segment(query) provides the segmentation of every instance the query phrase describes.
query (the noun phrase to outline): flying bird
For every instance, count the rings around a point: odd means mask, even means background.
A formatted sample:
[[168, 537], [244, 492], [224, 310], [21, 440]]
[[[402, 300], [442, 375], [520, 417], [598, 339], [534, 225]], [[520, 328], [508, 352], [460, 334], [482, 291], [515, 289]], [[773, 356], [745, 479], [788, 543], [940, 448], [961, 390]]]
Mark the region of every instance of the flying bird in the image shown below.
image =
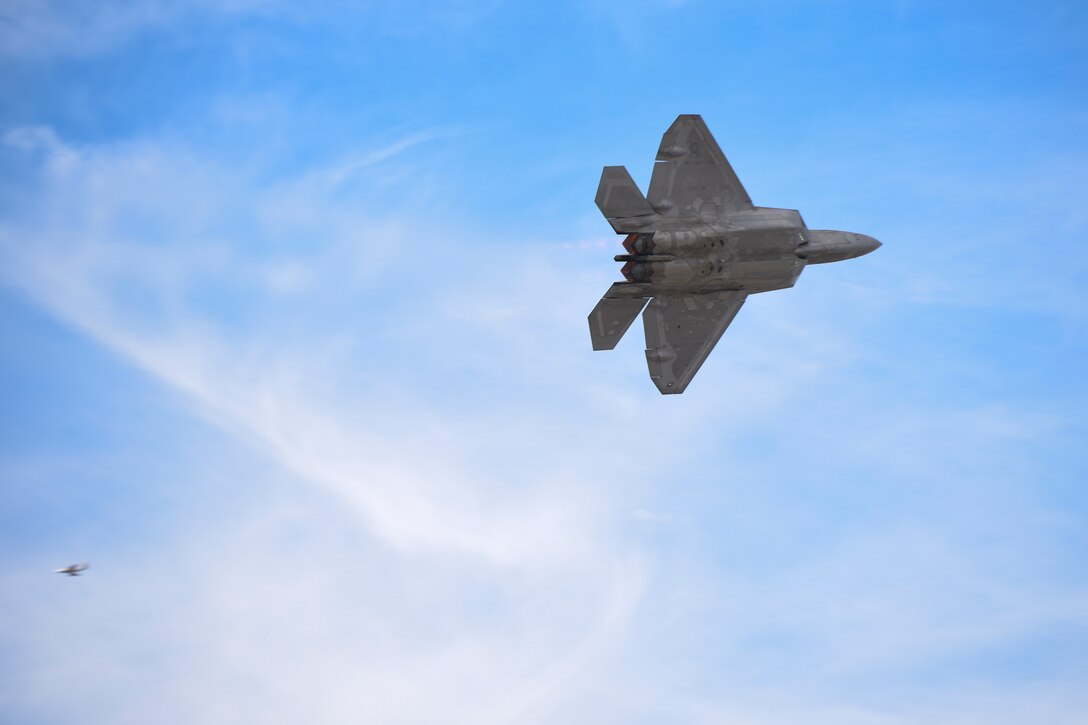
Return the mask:
[[642, 311], [650, 377], [662, 394], [682, 394], [749, 295], [792, 287], [806, 265], [841, 261], [870, 253], [882, 245], [874, 238], [850, 232], [808, 229], [797, 210], [755, 207], [700, 115], [680, 115], [662, 137], [647, 195], [643, 195], [624, 166], [604, 166], [595, 203], [617, 233], [627, 235], [622, 243], [626, 253], [615, 257], [626, 280], [613, 284], [588, 316], [593, 350], [612, 350]]

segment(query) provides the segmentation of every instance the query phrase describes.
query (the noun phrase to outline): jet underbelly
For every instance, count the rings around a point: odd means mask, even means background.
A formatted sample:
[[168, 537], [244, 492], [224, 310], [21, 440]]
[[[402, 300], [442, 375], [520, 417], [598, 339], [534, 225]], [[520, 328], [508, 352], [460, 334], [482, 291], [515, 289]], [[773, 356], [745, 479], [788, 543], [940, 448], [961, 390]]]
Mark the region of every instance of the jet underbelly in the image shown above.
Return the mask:
[[730, 271], [730, 282], [738, 289], [742, 289], [750, 293], [755, 293], [793, 287], [805, 265], [804, 260], [795, 257], [781, 259], [744, 261], [736, 263]]
[[804, 241], [797, 227], [743, 230], [729, 235], [731, 243], [726, 246], [730, 256], [722, 266], [722, 273], [731, 285], [752, 293], [792, 287], [804, 267], [804, 260], [797, 256], [796, 249]]
[[668, 238], [669, 245], [659, 243], [660, 234], [654, 235], [652, 247], [648, 238], [636, 239], [625, 246], [632, 251], [652, 250], [652, 254], [621, 255], [616, 258], [628, 261], [622, 270], [625, 277], [633, 282], [650, 283], [660, 290], [690, 289], [704, 291], [731, 290], [745, 290], [752, 293], [792, 287], [804, 266], [804, 261], [795, 253], [803, 238], [796, 228], [759, 228], [750, 230], [718, 231], [707, 230], [687, 237]]

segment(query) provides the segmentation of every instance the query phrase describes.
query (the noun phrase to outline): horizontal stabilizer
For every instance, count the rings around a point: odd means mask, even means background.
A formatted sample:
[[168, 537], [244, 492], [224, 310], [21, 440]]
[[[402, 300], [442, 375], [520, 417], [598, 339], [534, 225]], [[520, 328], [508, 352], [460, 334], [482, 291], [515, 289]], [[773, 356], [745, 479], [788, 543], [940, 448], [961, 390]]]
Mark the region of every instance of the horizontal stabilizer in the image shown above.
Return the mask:
[[610, 350], [614, 348], [646, 304], [646, 298], [626, 299], [612, 299], [605, 297], [600, 300], [588, 317], [593, 350]]
[[602, 214], [606, 217], [618, 233], [653, 230], [654, 212], [624, 166], [608, 166], [603, 169], [595, 201]]

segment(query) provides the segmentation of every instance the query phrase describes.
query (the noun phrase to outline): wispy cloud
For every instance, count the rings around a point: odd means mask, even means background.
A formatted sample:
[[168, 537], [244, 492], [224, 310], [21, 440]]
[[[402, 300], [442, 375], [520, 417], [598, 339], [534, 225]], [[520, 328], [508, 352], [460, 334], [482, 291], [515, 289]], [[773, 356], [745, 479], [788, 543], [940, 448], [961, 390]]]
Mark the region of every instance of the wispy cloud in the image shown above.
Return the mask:
[[143, 32], [164, 29], [192, 16], [223, 14], [262, 14], [283, 5], [277, 0], [204, 0], [183, 4], [164, 2], [160, 0], [132, 0], [91, 4], [61, 0], [12, 0], [6, 3], [0, 17], [0, 55], [25, 59], [51, 59], [61, 57], [83, 57], [111, 50]]
[[[1047, 506], [1031, 498], [1024, 470], [1041, 470], [1021, 446], [1070, 435], [1065, 412], [1005, 403], [912, 400], [891, 392], [916, 377], [866, 344], [864, 315], [848, 313], [860, 296], [899, 294], [813, 281], [823, 302], [804, 290], [753, 300], [701, 377], [699, 395], [662, 399], [646, 382], [637, 338], [606, 355], [588, 352], [584, 317], [615, 271], [574, 265], [550, 252], [509, 251], [448, 227], [441, 245], [425, 245], [434, 229], [412, 204], [380, 210], [365, 203], [367, 184], [382, 184], [426, 133], [290, 179], [269, 179], [154, 140], [80, 148], [36, 127], [8, 133], [36, 200], [0, 225], [4, 282], [172, 392], [193, 414], [264, 458], [301, 492], [289, 502], [261, 500], [208, 535], [178, 534], [172, 570], [131, 550], [85, 614], [33, 587], [31, 574], [10, 574], [6, 591], [32, 591], [8, 607], [6, 643], [41, 660], [20, 672], [19, 707], [40, 713], [60, 682], [81, 682], [77, 706], [133, 722], [176, 702], [179, 722], [255, 717], [268, 723], [365, 717], [380, 722], [729, 721], [900, 722], [957, 717], [956, 683], [943, 688], [921, 681], [925, 663], [997, 651], [1064, 629], [1084, 603], [1083, 586], [1040, 578], [1025, 565], [1052, 550]], [[1033, 687], [978, 686], [987, 719], [1032, 712]], [[146, 641], [169, 652], [153, 669], [134, 665]], [[886, 388], [855, 377], [868, 364], [897, 383]], [[891, 692], [869, 689], [872, 674], [908, 680]], [[997, 528], [1012, 540], [997, 560], [987, 542]], [[1052, 703], [1081, 701], [1059, 676]], [[112, 697], [121, 690], [154, 693], [141, 701]], [[74, 649], [104, 664], [91, 674]], [[106, 637], [120, 613], [133, 624]]]
[[[292, 672], [308, 686], [279, 694], [261, 719], [289, 722], [318, 691], [331, 695], [322, 716], [329, 721], [360, 712], [387, 723], [432, 721], [455, 709], [469, 722], [537, 721], [566, 697], [569, 684], [616, 648], [643, 593], [645, 576], [636, 556], [624, 556], [598, 531], [603, 519], [592, 496], [574, 484], [550, 481], [546, 471], [503, 471], [501, 466], [464, 466], [464, 451], [509, 443], [503, 436], [476, 440], [449, 433], [459, 426], [406, 398], [401, 410], [374, 407], [382, 397], [345, 390], [339, 402], [325, 398], [311, 376], [349, 385], [350, 369], [343, 369], [320, 332], [286, 340], [259, 324], [249, 332], [230, 332], [186, 300], [201, 284], [221, 275], [237, 284], [247, 265], [217, 230], [226, 206], [262, 207], [258, 198], [239, 194], [241, 179], [216, 167], [212, 176], [165, 153], [137, 146], [104, 150], [68, 148], [45, 129], [9, 134], [9, 143], [42, 154], [44, 204], [61, 203], [67, 212], [45, 231], [18, 224], [0, 229], [0, 247], [7, 262], [3, 281], [175, 393], [196, 415], [266, 455], [294, 480], [345, 503], [372, 540], [405, 569], [380, 584], [444, 621], [435, 639], [405, 651], [348, 636], [368, 653], [351, 652], [323, 637], [302, 646], [304, 651], [289, 659], [258, 630], [238, 629], [233, 615], [258, 606], [264, 626], [283, 631], [287, 621], [316, 607], [324, 616], [345, 617], [350, 604], [321, 581], [356, 568], [341, 557], [325, 566], [313, 564], [326, 554], [302, 546], [288, 561], [272, 561], [265, 552], [248, 550], [182, 578], [208, 588], [196, 595], [201, 610], [226, 612], [212, 627], [224, 638], [213, 646], [225, 676], [235, 668], [261, 670], [263, 657]], [[446, 587], [451, 600], [441, 605], [411, 591], [411, 578], [447, 576], [490, 579], [491, 596], [507, 599], [490, 633], [465, 641], [462, 618], [478, 616], [457, 606], [465, 587], [454, 580]], [[201, 624], [174, 616], [177, 638], [148, 623], [137, 636], [173, 642], [188, 685], [204, 693], [184, 717], [206, 720], [239, 697], [262, 699], [257, 690], [238, 692], [225, 701], [202, 676], [185, 636], [202, 642]], [[129, 216], [148, 183], [175, 189], [167, 216], [180, 222], [175, 232], [151, 249], [125, 231]], [[236, 596], [239, 584], [256, 592], [272, 570], [313, 595], [283, 599], [269, 610], [256, 599]], [[236, 551], [251, 535], [275, 551], [284, 547], [275, 525], [259, 521], [259, 530], [230, 534], [220, 545]], [[136, 640], [101, 641], [69, 631], [66, 636], [120, 664]], [[338, 247], [337, 209], [314, 208], [306, 216], [327, 220], [313, 232], [324, 246]], [[359, 604], [353, 616], [377, 618], [381, 626], [412, 626], [384, 603]], [[144, 675], [126, 669], [90, 679], [103, 685], [143, 680]], [[292, 304], [322, 305], [323, 289], [311, 286], [296, 292]], [[128, 302], [133, 284], [151, 304], [134, 310]], [[341, 687], [349, 676], [369, 684], [358, 696]], [[171, 585], [156, 578], [151, 596], [170, 599]], [[241, 571], [254, 571], [254, 582], [239, 581]], [[52, 647], [36, 639], [18, 646]], [[173, 566], [208, 566], [191, 559]], [[363, 314], [352, 325], [372, 325]], [[310, 277], [318, 271], [298, 262]], [[454, 608], [440, 615], [432, 606]], [[62, 668], [52, 676], [74, 676]], [[332, 601], [315, 600], [324, 591]]]
[[313, 172], [309, 175], [314, 181], [329, 189], [340, 185], [362, 171], [394, 157], [405, 151], [425, 142], [453, 135], [451, 131], [430, 130], [414, 134], [394, 142], [384, 147], [344, 159], [330, 167]]
[[[99, 228], [85, 230], [83, 239], [72, 239], [74, 228], [59, 237], [28, 239], [9, 229], [3, 234], [8, 283], [20, 287], [57, 315], [186, 397], [201, 415], [246, 439], [252, 440], [300, 478], [335, 493], [356, 505], [376, 533], [397, 545], [463, 549], [502, 562], [553, 549], [562, 549], [580, 538], [558, 507], [534, 504], [531, 510], [497, 512], [481, 509], [472, 492], [471, 473], [454, 469], [438, 445], [421, 432], [397, 455], [383, 437], [368, 437], [340, 423], [336, 411], [314, 409], [300, 388], [302, 368], [281, 350], [270, 357], [263, 341], [243, 338], [231, 342], [179, 301], [201, 273], [199, 242], [181, 238], [178, 246], [154, 250], [110, 238], [134, 193], [133, 186], [147, 181], [148, 172], [158, 179], [180, 176], [166, 158], [148, 159], [138, 152], [111, 159], [93, 155], [81, 159], [76, 151], [59, 144], [47, 130], [9, 134], [9, 140], [24, 146], [31, 136], [45, 147], [48, 172], [64, 179], [67, 190], [85, 200], [90, 177], [103, 175], [111, 179], [111, 191], [95, 199]], [[157, 321], [127, 311], [124, 289], [138, 280], [152, 284], [151, 293], [167, 297]], [[175, 213], [215, 205], [196, 173]], [[418, 136], [371, 155], [366, 163], [373, 165], [420, 140]], [[428, 460], [413, 460], [410, 450], [419, 446], [432, 452]], [[225, 263], [228, 277], [236, 263], [227, 250]], [[148, 323], [157, 325], [157, 333], [145, 330]], [[198, 225], [192, 233], [210, 233]]]

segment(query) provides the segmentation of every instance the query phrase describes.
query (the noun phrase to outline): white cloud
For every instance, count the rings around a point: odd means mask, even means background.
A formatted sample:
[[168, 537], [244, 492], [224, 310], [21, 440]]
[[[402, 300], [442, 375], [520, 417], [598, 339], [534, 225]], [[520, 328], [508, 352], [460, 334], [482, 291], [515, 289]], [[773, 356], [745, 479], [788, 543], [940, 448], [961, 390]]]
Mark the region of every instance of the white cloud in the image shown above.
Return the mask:
[[[400, 410], [373, 407], [382, 395], [348, 390], [335, 401], [320, 392], [348, 382], [336, 346], [322, 339], [321, 307], [330, 291], [322, 285], [294, 286], [291, 305], [307, 306], [319, 328], [301, 337], [279, 337], [266, 318], [278, 312], [273, 297], [252, 303], [253, 329], [222, 328], [211, 307], [190, 301], [202, 284], [244, 285], [251, 261], [268, 274], [259, 251], [246, 256], [239, 249], [261, 239], [231, 239], [220, 230], [228, 209], [241, 204], [276, 229], [308, 223], [318, 251], [291, 263], [289, 279], [353, 282], [357, 290], [331, 289], [332, 299], [352, 298], [368, 279], [336, 266], [339, 249], [359, 241], [358, 227], [391, 229], [398, 224], [345, 214], [336, 204], [296, 209], [243, 192], [244, 176], [192, 166], [181, 156], [140, 145], [77, 151], [42, 129], [9, 134], [10, 144], [44, 153], [42, 207], [57, 214], [45, 228], [15, 224], [0, 231], [7, 283], [178, 394], [195, 413], [264, 453], [294, 479], [345, 503], [370, 535], [354, 542], [387, 576], [345, 590], [334, 584], [340, 572], [359, 572], [346, 551], [329, 561], [328, 547], [284, 542], [281, 513], [252, 527], [191, 545], [161, 573], [151, 560], [126, 562], [143, 572], [143, 593], [103, 592], [102, 608], [135, 601], [131, 634], [101, 639], [96, 628], [18, 640], [44, 657], [20, 699], [48, 703], [50, 681], [76, 679], [88, 684], [68, 691], [86, 707], [107, 707], [110, 719], [138, 721], [154, 703], [141, 701], [128, 711], [98, 701], [94, 692], [121, 687], [154, 692], [164, 672], [131, 668], [128, 663], [142, 640], [168, 648], [172, 689], [155, 697], [188, 702], [176, 720], [210, 722], [249, 716], [265, 722], [296, 722], [306, 712], [330, 722], [362, 714], [381, 722], [423, 722], [450, 718], [465, 722], [536, 721], [582, 671], [609, 653], [641, 595], [643, 575], [632, 556], [626, 560], [595, 532], [599, 512], [577, 482], [553, 483], [541, 472], [465, 467], [461, 451], [512, 442], [500, 435], [475, 441], [451, 435], [458, 421], [439, 420], [410, 401]], [[466, 622], [480, 616], [466, 607], [462, 577], [488, 579], [487, 596], [499, 598], [500, 612], [476, 637], [465, 637]], [[130, 231], [130, 216], [140, 210], [164, 217], [169, 233], [150, 240]], [[54, 658], [64, 645], [92, 653], [110, 666], [88, 673], [82, 658], [66, 666]], [[175, 611], [173, 575], [199, 589], [186, 596], [189, 613]], [[415, 578], [443, 581], [444, 598], [413, 591]], [[417, 616], [437, 624], [425, 639], [409, 645]], [[158, 599], [169, 620], [148, 621], [138, 614]], [[366, 312], [350, 320], [351, 328], [374, 326]], [[387, 232], [376, 243], [396, 254], [397, 245]], [[263, 550], [291, 552], [288, 559], [273, 559]], [[228, 297], [220, 310], [248, 304]], [[374, 602], [375, 586], [393, 599]], [[308, 181], [290, 188], [305, 198]], [[380, 256], [368, 247], [362, 250], [369, 262]], [[22, 610], [12, 616], [35, 619], [35, 612]], [[331, 629], [313, 616], [340, 622]], [[392, 156], [391, 152], [372, 157], [372, 165]], [[206, 559], [209, 545], [219, 550], [214, 560]], [[100, 609], [103, 622], [116, 615]], [[68, 158], [62, 170], [53, 157]], [[130, 303], [136, 287], [140, 306]]]
[[502, 1], [433, 0], [411, 3], [412, 22], [405, 22], [403, 13], [405, 3], [369, 3], [337, 2], [302, 5], [276, 0], [190, 0], [184, 3], [165, 0], [112, 0], [105, 2], [88, 3], [77, 0], [7, 0], [0, 16], [0, 57], [34, 61], [91, 57], [116, 51], [141, 36], [164, 32], [181, 34], [200, 23], [213, 29], [216, 21], [266, 19], [288, 22], [299, 28], [314, 25], [339, 26], [351, 22], [364, 22], [391, 37], [427, 34], [443, 39], [462, 34], [493, 13]]
[[88, 3], [69, 0], [8, 0], [0, 17], [0, 55], [35, 60], [62, 57], [85, 57], [112, 50], [143, 32], [161, 30], [193, 16], [213, 14], [265, 14], [284, 6], [277, 0], [198, 0], [186, 3], [175, 3], [162, 0], [129, 0]]
[[[853, 364], [875, 354], [848, 334], [853, 317], [821, 322], [812, 307], [800, 321], [794, 296], [753, 299], [730, 332], [731, 342], [700, 374], [698, 395], [661, 399], [646, 383], [637, 333], [614, 353], [595, 355], [567, 343], [585, 338], [584, 316], [605, 280], [546, 253], [512, 253], [473, 239], [482, 254], [466, 262], [456, 229], [433, 247], [410, 205], [374, 212], [363, 200], [413, 138], [290, 180], [267, 181], [182, 148], [148, 142], [73, 149], [45, 128], [9, 132], [8, 145], [41, 155], [34, 205], [0, 226], [5, 282], [170, 390], [196, 414], [266, 458], [297, 487], [256, 500], [243, 516], [216, 521], [213, 530], [178, 531], [170, 562], [119, 546], [113, 566], [96, 566], [83, 605], [42, 590], [36, 571], [6, 575], [5, 591], [25, 592], [7, 607], [6, 649], [31, 655], [11, 700], [26, 712], [97, 713], [114, 722], [344, 721], [415, 722], [791, 721], [860, 722], [952, 721], [960, 705], [948, 688], [911, 682], [891, 693], [866, 691], [866, 672], [897, 673], [939, 658], [998, 647], [1074, 617], [1085, 597], [1076, 583], [1033, 594], [1029, 573], [1005, 576], [986, 552], [957, 537], [955, 515], [910, 527], [886, 509], [824, 523], [851, 527], [831, 535], [819, 523], [834, 512], [804, 497], [837, 496], [834, 478], [886, 466], [892, 486], [924, 485], [958, 505], [977, 504], [983, 480], [1009, 499], [982, 510], [991, 526], [1034, 510], [1018, 479], [1016, 444], [1066, 425], [1062, 416], [1004, 406], [873, 405], [851, 397]], [[1031, 712], [1038, 689], [977, 687], [989, 722]], [[857, 436], [851, 462], [825, 462], [850, 434]], [[802, 466], [833, 478], [820, 488], [795, 473]], [[857, 290], [826, 286], [839, 311]], [[1051, 702], [1078, 704], [1059, 677]], [[351, 176], [354, 196], [334, 182]], [[982, 524], [962, 536], [987, 535]]]
[[[344, 427], [335, 411], [322, 410], [308, 403], [301, 378], [306, 365], [281, 349], [269, 354], [268, 342], [243, 335], [229, 341], [214, 323], [186, 305], [185, 298], [209, 271], [231, 285], [248, 265], [232, 242], [199, 243], [223, 213], [214, 199], [224, 184], [211, 184], [195, 169], [178, 168], [171, 160], [136, 149], [108, 159], [93, 153], [58, 173], [50, 160], [53, 178], [61, 178], [65, 197], [94, 205], [78, 213], [78, 221], [94, 218], [83, 239], [73, 227], [55, 237], [27, 239], [9, 230], [4, 237], [8, 279], [62, 318], [185, 396], [204, 417], [257, 444], [302, 479], [320, 485], [356, 504], [378, 534], [399, 545], [431, 545], [472, 551], [498, 561], [515, 560], [529, 552], [564, 546], [579, 538], [558, 508], [534, 501], [531, 512], [484, 513], [473, 498], [470, 472], [454, 470], [447, 455], [421, 431], [400, 455], [391, 455], [390, 441]], [[178, 220], [186, 233], [157, 246], [124, 239], [124, 216], [145, 199], [144, 184], [161, 193], [173, 185], [170, 211], [155, 202], [156, 212]], [[355, 242], [355, 232], [329, 226], [339, 213], [332, 209], [307, 214], [305, 218], [324, 217], [311, 233], [331, 235], [316, 242], [319, 247], [342, 248], [335, 234]], [[144, 309], [132, 314], [125, 290], [131, 285], [144, 286]], [[35, 137], [49, 141], [48, 154], [73, 159], [78, 153], [57, 145], [49, 134], [39, 131]], [[430, 449], [434, 457], [412, 461], [410, 447]], [[314, 275], [296, 261], [291, 274], [295, 279]], [[359, 227], [374, 228], [370, 220], [355, 218]], [[387, 150], [375, 155], [373, 163], [394, 153]], [[371, 247], [363, 249], [369, 261], [377, 257]], [[568, 532], [557, 538], [548, 532], [563, 528]], [[108, 179], [108, 189], [99, 188], [97, 179]], [[147, 306], [147, 294], [162, 299]], [[380, 247], [391, 247], [385, 234]]]

